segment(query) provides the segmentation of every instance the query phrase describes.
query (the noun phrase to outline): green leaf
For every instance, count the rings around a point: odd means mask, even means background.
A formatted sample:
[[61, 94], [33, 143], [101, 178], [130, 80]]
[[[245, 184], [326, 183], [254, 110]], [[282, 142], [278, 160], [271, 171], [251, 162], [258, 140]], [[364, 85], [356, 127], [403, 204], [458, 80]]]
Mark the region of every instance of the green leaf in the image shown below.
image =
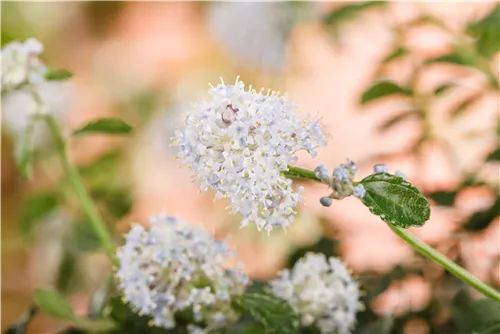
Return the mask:
[[490, 162], [491, 161], [500, 161], [500, 147], [498, 147], [495, 149], [490, 153], [488, 155], [486, 158], [486, 161]]
[[325, 23], [331, 26], [338, 25], [346, 21], [354, 18], [359, 15], [365, 10], [374, 7], [378, 7], [382, 5], [385, 5], [386, 1], [366, 1], [364, 2], [360, 2], [349, 4], [343, 5], [340, 7], [335, 9], [327, 15], [325, 19], [324, 18]]
[[79, 135], [92, 133], [113, 134], [127, 134], [132, 131], [132, 127], [123, 121], [119, 119], [115, 118], [103, 118], [91, 121], [81, 128], [73, 132], [74, 135]]
[[146, 333], [151, 334], [164, 334], [169, 332], [162, 328], [151, 326], [148, 325], [152, 319], [147, 316], [140, 316], [131, 310], [128, 305], [123, 302], [120, 296], [114, 296], [110, 298], [106, 311], [109, 313], [111, 318], [119, 325], [119, 329], [113, 333], [126, 334]]
[[394, 318], [389, 316], [385, 318], [381, 318], [365, 327], [363, 331], [362, 330], [362, 334], [390, 334], [393, 326], [394, 324]]
[[475, 212], [468, 220], [464, 225], [464, 228], [468, 231], [479, 231], [484, 229], [488, 227], [491, 223], [498, 215], [500, 211], [500, 197], [497, 197], [492, 206], [482, 211]]
[[392, 82], [388, 81], [381, 81], [374, 84], [370, 87], [362, 94], [361, 101], [362, 104], [365, 104], [374, 100], [388, 96], [393, 95], [398, 95], [411, 96], [412, 92], [410, 88], [404, 88]]
[[468, 300], [465, 302], [454, 302], [453, 314], [453, 318], [456, 323], [460, 333], [467, 334], [474, 332], [481, 333], [481, 334], [486, 333], [493, 328], [498, 327], [500, 323], [500, 303], [489, 299], [480, 299], [476, 300]]
[[33, 134], [37, 118], [32, 118], [24, 132], [20, 134], [15, 143], [15, 152], [14, 156], [17, 167], [19, 171], [23, 178], [27, 179], [31, 179], [33, 172], [32, 146]]
[[48, 314], [55, 318], [63, 320], [75, 321], [76, 318], [73, 312], [71, 305], [67, 299], [62, 295], [55, 290], [39, 288], [35, 290], [34, 295], [35, 302], [39, 308]]
[[22, 234], [27, 238], [31, 237], [36, 223], [40, 222], [42, 218], [56, 208], [58, 204], [58, 200], [56, 194], [52, 193], [40, 193], [29, 197], [25, 200], [23, 204], [23, 208], [20, 220], [20, 226]]
[[390, 62], [403, 56], [407, 54], [409, 52], [404, 47], [398, 46], [393, 52], [384, 58], [382, 62], [385, 64]]
[[476, 47], [479, 53], [489, 58], [489, 57], [493, 56], [496, 52], [500, 50], [500, 5], [497, 4], [492, 11], [481, 20], [470, 25], [467, 29], [476, 40]]
[[393, 117], [379, 125], [377, 129], [382, 132], [388, 130], [399, 123], [407, 119], [412, 116], [416, 116], [416, 111], [412, 110], [408, 110], [401, 113]]
[[439, 205], [442, 206], [450, 206], [450, 207], [454, 205], [457, 194], [457, 191], [437, 191], [430, 194], [429, 193], [429, 197]]
[[450, 113], [450, 118], [454, 119], [458, 117], [468, 110], [469, 110], [472, 105], [480, 99], [482, 95], [480, 94], [476, 94], [467, 98], [457, 105], [455, 109]]
[[460, 65], [465, 66], [475, 66], [476, 62], [477, 62], [476, 58], [472, 55], [464, 53], [465, 52], [454, 51], [452, 53], [434, 58], [427, 61], [426, 63], [430, 64], [437, 63], [448, 63]]
[[376, 173], [365, 178], [359, 183], [363, 185], [366, 191], [365, 195], [361, 200], [369, 209], [373, 213], [378, 216], [384, 221], [400, 227], [407, 228], [413, 226], [422, 226], [430, 217], [430, 208], [427, 199], [420, 193], [418, 189], [403, 179], [399, 177], [385, 173]]
[[49, 69], [45, 74], [45, 79], [51, 81], [57, 81], [66, 80], [72, 77], [72, 73], [66, 70], [61, 70]]
[[263, 325], [268, 333], [280, 333], [284, 334], [291, 333], [298, 333], [299, 325], [299, 319], [297, 314], [287, 302], [272, 295], [265, 293], [246, 293], [243, 295], [238, 297], [233, 300], [234, 307], [242, 311], [248, 313], [257, 321]]

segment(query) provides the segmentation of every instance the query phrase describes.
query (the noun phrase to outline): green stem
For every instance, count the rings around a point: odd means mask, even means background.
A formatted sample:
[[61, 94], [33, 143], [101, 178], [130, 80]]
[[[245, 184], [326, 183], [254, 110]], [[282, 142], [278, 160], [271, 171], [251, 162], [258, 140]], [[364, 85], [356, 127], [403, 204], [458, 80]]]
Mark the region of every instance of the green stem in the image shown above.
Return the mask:
[[316, 177], [314, 172], [309, 170], [297, 167], [288, 166], [288, 170], [282, 173], [286, 176], [286, 177], [292, 179], [296, 179], [311, 180], [321, 182], [321, 180], [320, 179]]
[[429, 259], [445, 268], [456, 277], [462, 280], [486, 296], [497, 301], [500, 301], [500, 292], [473, 276], [472, 274], [457, 264], [441, 253], [432, 248], [404, 229], [389, 223], [388, 225], [393, 231], [410, 245], [417, 251]]
[[113, 263], [114, 257], [115, 248], [113, 244], [111, 236], [92, 199], [85, 188], [82, 178], [76, 168], [70, 162], [66, 152], [66, 143], [60, 130], [58, 125], [52, 116], [48, 114], [44, 114], [39, 116], [45, 120], [50, 130], [55, 141], [56, 146], [62, 162], [63, 168], [74, 189], [74, 190], [82, 205], [95, 232], [108, 256]]
[[[475, 289], [493, 300], [500, 301], [500, 292], [473, 276], [472, 274], [454, 262], [447, 257], [426, 244], [414, 236], [406, 230], [389, 223], [388, 225], [391, 229], [417, 251], [429, 259], [445, 268], [456, 277], [462, 280]], [[313, 171], [308, 170], [296, 167], [289, 166], [289, 170], [283, 173], [287, 177], [294, 179], [306, 179], [321, 182], [315, 175]]]

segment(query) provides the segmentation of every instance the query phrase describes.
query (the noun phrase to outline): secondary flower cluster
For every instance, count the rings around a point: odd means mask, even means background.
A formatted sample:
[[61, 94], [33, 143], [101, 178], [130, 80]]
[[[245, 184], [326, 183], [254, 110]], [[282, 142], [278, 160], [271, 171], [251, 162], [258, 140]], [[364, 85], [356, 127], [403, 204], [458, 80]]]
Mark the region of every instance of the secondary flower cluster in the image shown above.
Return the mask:
[[323, 164], [318, 165], [314, 170], [316, 177], [320, 179], [324, 183], [330, 186], [333, 191], [330, 195], [321, 198], [320, 203], [324, 206], [330, 206], [332, 203], [332, 199], [341, 199], [353, 195], [361, 199], [365, 194], [365, 189], [362, 184], [353, 185], [353, 179], [357, 171], [357, 167], [354, 162], [348, 160], [347, 162], [334, 169], [333, 173], [331, 177], [328, 171], [328, 167]]
[[30, 38], [23, 43], [15, 41], [10, 43], [3, 47], [1, 52], [2, 72], [2, 92], [14, 90], [26, 84], [36, 84], [44, 80], [44, 75], [48, 68], [42, 63], [38, 57], [43, 51], [43, 45], [37, 40], [33, 38]]
[[323, 254], [308, 253], [296, 263], [292, 270], [286, 269], [281, 272], [278, 277], [270, 282], [270, 289], [273, 294], [289, 302], [299, 314], [303, 326], [315, 326], [323, 333], [330, 333], [349, 334], [356, 321], [356, 315], [361, 306], [359, 299], [360, 295], [358, 284], [350, 275], [342, 261], [333, 257], [328, 258]]
[[202, 331], [201, 324], [205, 325], [207, 330], [219, 328], [237, 320], [238, 315], [231, 306], [231, 297], [243, 293], [248, 282], [247, 277], [237, 269], [225, 269], [224, 264], [231, 254], [224, 243], [214, 240], [210, 234], [203, 230], [195, 228], [173, 217], [161, 216], [151, 219], [151, 226], [149, 230], [140, 225], [135, 225], [126, 236], [126, 243], [117, 253], [119, 267], [116, 274], [124, 298], [138, 313], [152, 317], [152, 325], [169, 329], [176, 327], [175, 316], [184, 311], [192, 311], [193, 323], [189, 327], [191, 332]]
[[296, 116], [298, 106], [285, 97], [273, 92], [258, 92], [250, 88], [246, 90], [243, 82], [237, 80], [234, 85], [220, 84], [209, 90], [210, 99], [199, 103], [185, 116], [183, 129], [176, 131], [173, 143], [179, 147], [178, 157], [190, 166], [199, 177], [202, 190], [215, 189], [217, 199], [227, 197], [230, 201], [230, 208], [243, 216], [242, 227], [254, 222], [259, 230], [264, 229], [269, 232], [276, 226], [288, 227], [293, 220], [296, 206], [301, 200], [301, 195], [292, 188], [292, 181], [281, 174], [297, 159], [294, 155], [299, 150], [307, 150], [311, 156], [315, 156], [317, 147], [327, 144], [318, 122], [310, 118], [303, 120]]

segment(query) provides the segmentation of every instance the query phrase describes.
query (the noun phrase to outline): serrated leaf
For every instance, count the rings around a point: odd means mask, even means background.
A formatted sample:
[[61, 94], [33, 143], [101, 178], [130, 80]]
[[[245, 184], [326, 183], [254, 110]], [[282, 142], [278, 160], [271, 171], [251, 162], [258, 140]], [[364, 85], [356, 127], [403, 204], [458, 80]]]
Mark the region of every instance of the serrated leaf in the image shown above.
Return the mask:
[[491, 161], [500, 161], [500, 147], [498, 147], [490, 153], [488, 155], [486, 158], [486, 161], [490, 162]]
[[55, 290], [49, 289], [39, 288], [35, 290], [34, 295], [35, 302], [39, 308], [49, 315], [53, 317], [58, 319], [65, 320], [74, 321], [76, 318], [73, 312], [71, 305], [67, 299]]
[[420, 193], [418, 189], [403, 179], [399, 177], [385, 173], [376, 173], [365, 178], [359, 183], [363, 185], [366, 191], [365, 196], [360, 200], [368, 207], [370, 211], [378, 216], [384, 221], [400, 227], [407, 228], [413, 226], [422, 226], [430, 217], [430, 210], [429, 203], [425, 197]]
[[388, 130], [394, 126], [412, 116], [416, 116], [416, 112], [413, 110], [409, 110], [401, 113], [393, 117], [379, 125], [377, 129], [382, 132]]
[[489, 58], [489, 57], [493, 56], [496, 52], [500, 50], [500, 5], [497, 4], [490, 13], [480, 20], [470, 25], [467, 29], [476, 39], [476, 47], [479, 52], [483, 55]]
[[382, 62], [384, 63], [388, 63], [405, 55], [406, 55], [408, 51], [403, 47], [399, 46], [390, 54], [384, 58]]
[[454, 119], [458, 117], [468, 110], [472, 105], [480, 99], [482, 95], [480, 94], [476, 94], [467, 98], [456, 106], [451, 112], [450, 115], [451, 118]]
[[361, 101], [362, 104], [365, 104], [374, 100], [385, 97], [393, 95], [398, 95], [409, 96], [412, 94], [411, 89], [402, 87], [398, 85], [393, 82], [387, 81], [381, 81], [376, 83], [371, 86], [362, 94]]
[[280, 333], [284, 334], [291, 333], [298, 333], [299, 325], [299, 319], [297, 314], [287, 302], [270, 294], [264, 293], [245, 293], [245, 294], [234, 299], [233, 302], [234, 307], [242, 311], [248, 313], [257, 321], [263, 325], [268, 333]]
[[88, 123], [81, 128], [73, 132], [73, 135], [79, 135], [95, 133], [106, 134], [127, 134], [132, 131], [132, 127], [123, 121], [119, 119], [115, 118], [100, 118], [92, 121]]
[[28, 238], [32, 235], [33, 229], [38, 221], [39, 223], [42, 218], [56, 208], [58, 204], [58, 200], [56, 194], [52, 193], [39, 193], [27, 198], [23, 203], [23, 209], [20, 220], [20, 225], [21, 231], [24, 237]]
[[66, 80], [72, 77], [72, 73], [66, 70], [61, 70], [49, 69], [45, 74], [44, 76], [46, 80], [53, 81], [57, 81]]

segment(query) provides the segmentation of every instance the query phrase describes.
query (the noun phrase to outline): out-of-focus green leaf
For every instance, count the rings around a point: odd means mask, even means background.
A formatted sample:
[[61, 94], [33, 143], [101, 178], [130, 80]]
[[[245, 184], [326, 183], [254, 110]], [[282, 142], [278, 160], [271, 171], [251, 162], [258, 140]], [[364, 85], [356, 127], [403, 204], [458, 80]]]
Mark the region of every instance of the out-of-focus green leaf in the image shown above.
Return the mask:
[[482, 333], [494, 328], [500, 324], [500, 303], [489, 299], [479, 299], [477, 300], [471, 300], [456, 302], [454, 303], [453, 312], [453, 320], [457, 323], [460, 334], [469, 334], [473, 332]]
[[22, 234], [28, 238], [32, 236], [33, 230], [36, 225], [36, 223], [40, 222], [42, 218], [58, 206], [58, 201], [57, 196], [53, 193], [39, 193], [27, 198], [23, 204], [23, 209], [20, 220], [20, 226]]
[[149, 325], [151, 318], [147, 316], [140, 317], [137, 313], [133, 312], [122, 300], [120, 296], [115, 296], [110, 299], [107, 308], [104, 312], [108, 313], [113, 320], [119, 325], [119, 328], [112, 333], [121, 334], [134, 334], [139, 333], [162, 334], [171, 333], [170, 331], [166, 331], [165, 329], [152, 326]]
[[72, 77], [72, 73], [66, 70], [61, 70], [49, 69], [45, 74], [45, 79], [51, 81], [57, 81], [66, 80]]
[[427, 199], [420, 193], [418, 189], [405, 180], [399, 177], [385, 173], [376, 173], [365, 178], [360, 182], [364, 187], [366, 191], [364, 196], [361, 200], [369, 209], [374, 214], [380, 217], [383, 221], [400, 227], [407, 228], [413, 226], [422, 226], [430, 217], [430, 208]]
[[463, 101], [459, 104], [451, 111], [450, 115], [452, 119], [456, 118], [463, 114], [465, 112], [476, 102], [480, 99], [482, 95], [480, 94], [474, 94]]
[[412, 110], [408, 110], [401, 113], [385, 121], [381, 124], [379, 125], [377, 129], [382, 132], [389, 130], [389, 129], [403, 121], [413, 116], [416, 116], [416, 112]]
[[73, 321], [77, 318], [76, 317], [73, 312], [71, 305], [67, 299], [55, 290], [49, 289], [37, 288], [34, 293], [34, 298], [36, 303], [39, 308], [49, 315], [55, 318], [64, 320]]
[[71, 252], [78, 253], [94, 251], [100, 248], [101, 244], [97, 235], [91, 225], [88, 221], [79, 221], [72, 224], [72, 229], [67, 241], [67, 249]]
[[104, 170], [108, 171], [114, 169], [120, 161], [123, 156], [123, 152], [120, 150], [113, 150], [106, 153], [99, 157], [91, 163], [84, 166], [79, 166], [79, 171], [83, 177], [90, 177]]
[[399, 46], [392, 52], [387, 56], [384, 58], [382, 62], [385, 64], [386, 63], [388, 63], [396, 59], [400, 58], [408, 53], [408, 50], [403, 47]]
[[431, 59], [427, 61], [428, 64], [437, 63], [448, 63], [460, 65], [465, 66], [475, 66], [477, 62], [477, 61], [473, 55], [464, 53], [465, 52], [463, 52], [456, 51], [449, 54], [441, 56]]
[[107, 208], [108, 212], [118, 219], [124, 217], [128, 213], [129, 213], [132, 207], [132, 197], [129, 189], [124, 187], [119, 188], [100, 188], [92, 190], [91, 195], [96, 201], [103, 202]]
[[72, 135], [80, 135], [97, 133], [100, 134], [110, 134], [108, 135], [117, 134], [128, 134], [132, 131], [132, 127], [123, 121], [119, 119], [115, 118], [102, 118], [91, 121], [79, 129], [75, 130]]
[[287, 302], [270, 294], [262, 293], [246, 293], [238, 297], [234, 298], [233, 303], [234, 307], [235, 307], [243, 312], [248, 313], [266, 328], [266, 333], [280, 333], [284, 334], [291, 333], [298, 333], [299, 327], [299, 319], [297, 314]]
[[33, 163], [32, 146], [33, 134], [35, 127], [37, 119], [33, 117], [24, 131], [20, 133], [15, 143], [15, 149], [14, 156], [17, 167], [19, 171], [23, 178], [27, 179], [31, 179], [33, 172]]
[[435, 191], [437, 192], [430, 193], [429, 196], [436, 203], [441, 206], [453, 206], [457, 195], [457, 191]]
[[367, 326], [362, 332], [362, 334], [387, 334], [391, 333], [391, 330], [394, 324], [394, 318], [392, 317], [387, 317], [385, 318], [381, 318]]
[[388, 96], [395, 95], [411, 96], [412, 92], [410, 88], [405, 88], [400, 86], [393, 82], [387, 81], [381, 81], [376, 83], [371, 86], [362, 94], [361, 101], [362, 104], [367, 104], [368, 102]]
[[59, 267], [56, 284], [57, 289], [65, 294], [71, 293], [75, 289], [78, 282], [79, 275], [77, 275], [78, 265], [77, 259], [75, 253], [70, 251], [65, 250], [62, 260]]
[[497, 198], [491, 207], [485, 210], [476, 212], [472, 215], [464, 225], [464, 228], [469, 231], [479, 231], [484, 229], [488, 227], [493, 220], [499, 215], [500, 211], [500, 198]]
[[438, 86], [434, 91], [434, 95], [439, 96], [441, 95], [450, 89], [457, 86], [453, 83], [445, 83], [443, 84]]
[[500, 161], [500, 147], [498, 147], [495, 149], [490, 153], [488, 155], [486, 158], [486, 161]]
[[375, 7], [378, 7], [386, 4], [386, 1], [366, 1], [362, 2], [359, 2], [347, 4], [341, 6], [335, 9], [326, 16], [324, 20], [326, 24], [332, 26], [336, 26], [348, 20], [352, 19], [361, 14], [364, 10]]
[[489, 57], [493, 56], [496, 52], [500, 50], [500, 5], [497, 4], [490, 13], [480, 20], [470, 25], [467, 30], [476, 38], [476, 47], [479, 52], [483, 55], [489, 58]]

